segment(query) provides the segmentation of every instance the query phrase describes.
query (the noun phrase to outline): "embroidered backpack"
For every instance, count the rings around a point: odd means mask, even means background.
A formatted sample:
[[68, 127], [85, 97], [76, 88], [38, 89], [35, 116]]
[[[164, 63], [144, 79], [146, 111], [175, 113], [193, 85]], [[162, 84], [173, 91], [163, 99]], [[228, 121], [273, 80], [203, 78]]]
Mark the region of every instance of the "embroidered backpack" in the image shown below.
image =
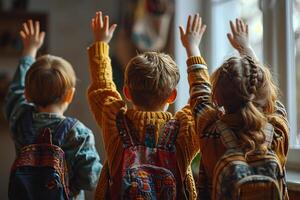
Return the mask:
[[271, 149], [271, 144], [273, 139], [274, 129], [271, 124], [267, 123], [264, 129], [264, 132], [266, 136], [266, 144], [268, 148], [266, 153], [259, 152], [258, 150], [246, 155], [244, 151], [238, 145], [238, 141], [237, 137], [231, 129], [223, 122], [219, 120], [217, 123], [217, 128], [221, 135], [221, 139], [223, 144], [227, 150], [217, 163], [214, 170], [212, 199], [219, 200], [258, 200], [256, 199], [271, 200], [284, 199], [286, 191], [285, 172], [281, 165], [277, 156]]
[[166, 123], [160, 135], [157, 146], [155, 140], [155, 125], [150, 125], [146, 126], [145, 142], [139, 142], [136, 137], [136, 133], [130, 122], [123, 113], [120, 113], [117, 118], [117, 125], [124, 149], [122, 167], [120, 177], [110, 177], [110, 199], [150, 199], [161, 199], [166, 200], [185, 199], [184, 192], [178, 189], [182, 187], [182, 182], [177, 164], [175, 143], [179, 129], [179, 123], [175, 120], [171, 120]]
[[49, 128], [45, 128], [38, 136], [35, 137], [32, 126], [32, 112], [24, 112], [25, 118], [20, 122], [22, 132], [26, 141], [19, 154], [15, 160], [11, 169], [9, 185], [9, 199], [12, 200], [59, 200], [65, 200], [69, 198], [68, 175], [64, 156], [64, 152], [60, 147], [65, 136], [72, 128], [76, 124], [77, 120], [72, 118], [65, 118], [58, 126], [55, 132], [52, 134]]

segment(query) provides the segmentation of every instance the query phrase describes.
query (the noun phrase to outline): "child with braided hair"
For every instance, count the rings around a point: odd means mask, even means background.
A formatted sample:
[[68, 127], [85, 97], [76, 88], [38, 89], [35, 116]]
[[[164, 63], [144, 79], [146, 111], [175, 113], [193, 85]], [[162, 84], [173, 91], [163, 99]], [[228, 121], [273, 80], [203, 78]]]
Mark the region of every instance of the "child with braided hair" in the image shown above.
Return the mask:
[[285, 166], [288, 147], [289, 130], [286, 112], [284, 107], [277, 99], [277, 89], [273, 83], [269, 69], [259, 63], [249, 43], [248, 34], [248, 26], [242, 20], [236, 19], [236, 23], [230, 22], [232, 33], [227, 34], [230, 43], [239, 52], [241, 56], [228, 58], [210, 77], [208, 73], [206, 64], [200, 53], [199, 46], [202, 37], [197, 30], [197, 23], [191, 25], [189, 16], [186, 30], [180, 29], [182, 44], [186, 48], [188, 57], [187, 63], [188, 67], [188, 77], [190, 85], [190, 101], [200, 139], [201, 163], [200, 162], [198, 195], [199, 199], [288, 199], [285, 181]]

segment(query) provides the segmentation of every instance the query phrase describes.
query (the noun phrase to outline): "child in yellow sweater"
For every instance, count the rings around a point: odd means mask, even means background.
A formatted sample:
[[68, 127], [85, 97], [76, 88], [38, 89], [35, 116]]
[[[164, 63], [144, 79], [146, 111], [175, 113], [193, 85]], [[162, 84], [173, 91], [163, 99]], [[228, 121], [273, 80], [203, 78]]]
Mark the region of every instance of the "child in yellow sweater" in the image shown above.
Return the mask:
[[[137, 186], [140, 182], [127, 183], [126, 177], [134, 164], [152, 166], [164, 167], [172, 165], [169, 169], [175, 177], [175, 182], [171, 178], [160, 185], [164, 186], [170, 186], [168, 192], [161, 191], [160, 197], [164, 199], [196, 199], [196, 193], [195, 186], [190, 167], [191, 162], [199, 150], [199, 145], [189, 104], [174, 115], [166, 111], [168, 105], [174, 102], [177, 93], [176, 89], [179, 79], [179, 71], [177, 66], [170, 56], [162, 53], [152, 52], [137, 55], [127, 64], [125, 72], [124, 95], [133, 105], [133, 109], [128, 109], [125, 102], [117, 91], [112, 78], [112, 71], [108, 45], [113, 35], [116, 25], [109, 26], [109, 17], [105, 16], [103, 21], [102, 12], [97, 12], [91, 23], [92, 31], [94, 35], [94, 44], [88, 48], [91, 76], [92, 82], [88, 89], [88, 98], [91, 109], [97, 122], [102, 129], [102, 134], [107, 155], [107, 165], [105, 165], [99, 181], [96, 197], [98, 199], [115, 199], [126, 198], [129, 193], [131, 198], [137, 198], [146, 195], [155, 195], [148, 184], [142, 180], [142, 189]], [[142, 167], [142, 175], [147, 176], [152, 174]], [[205, 26], [200, 25], [201, 33], [205, 32]], [[172, 154], [173, 160], [163, 154]], [[173, 187], [167, 184], [176, 184], [176, 192]], [[166, 144], [164, 140], [169, 141], [164, 149], [162, 144]], [[169, 196], [162, 196], [169, 193], [173, 193]], [[166, 135], [174, 140], [169, 139]], [[155, 187], [159, 187], [158, 183]]]

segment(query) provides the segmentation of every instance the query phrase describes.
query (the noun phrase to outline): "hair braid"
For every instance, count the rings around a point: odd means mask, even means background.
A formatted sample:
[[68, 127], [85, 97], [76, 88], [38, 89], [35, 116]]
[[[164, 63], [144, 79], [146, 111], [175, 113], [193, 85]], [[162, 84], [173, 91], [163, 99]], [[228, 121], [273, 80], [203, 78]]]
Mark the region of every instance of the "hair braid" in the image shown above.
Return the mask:
[[258, 98], [261, 98], [260, 90], [264, 87], [265, 81], [264, 72], [260, 66], [252, 58], [247, 56], [242, 58], [234, 57], [228, 59], [213, 75], [212, 81], [213, 87], [213, 97], [217, 104], [223, 106], [228, 113], [235, 113], [241, 116], [243, 123], [239, 132], [240, 137], [243, 142], [244, 147], [251, 151], [258, 148], [260, 149], [264, 149], [265, 133], [264, 135], [263, 128], [267, 121], [266, 117], [256, 102]]

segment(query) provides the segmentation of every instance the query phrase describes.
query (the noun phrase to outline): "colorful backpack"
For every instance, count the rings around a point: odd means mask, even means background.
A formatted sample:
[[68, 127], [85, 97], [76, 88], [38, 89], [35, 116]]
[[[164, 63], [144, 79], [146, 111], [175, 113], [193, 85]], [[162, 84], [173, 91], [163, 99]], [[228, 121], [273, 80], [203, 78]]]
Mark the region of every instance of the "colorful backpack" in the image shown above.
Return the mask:
[[171, 120], [165, 124], [165, 125], [158, 141], [158, 146], [155, 145], [155, 125], [150, 125], [146, 126], [145, 142], [143, 143], [139, 142], [136, 137], [136, 133], [129, 121], [123, 113], [120, 113], [117, 118], [117, 125], [124, 149], [122, 167], [122, 174], [118, 177], [111, 177], [110, 196], [111, 199], [137, 199], [141, 200], [145, 199], [149, 200], [156, 199], [172, 200], [179, 199], [185, 199], [185, 193], [178, 188], [182, 188], [182, 182], [177, 164], [175, 143], [179, 128], [179, 123], [175, 120]]
[[22, 132], [26, 141], [19, 154], [13, 164], [11, 171], [9, 185], [9, 200], [16, 200], [62, 200], [69, 199], [68, 176], [64, 155], [64, 151], [60, 147], [65, 136], [72, 128], [76, 124], [77, 120], [72, 118], [65, 118], [58, 126], [55, 132], [51, 134], [50, 129], [46, 127], [36, 138], [32, 126], [32, 112], [26, 112], [24, 118], [20, 123]]
[[219, 200], [233, 200], [237, 199], [242, 200], [255, 200], [259, 199], [270, 200], [284, 199], [286, 191], [285, 175], [285, 171], [281, 165], [277, 156], [271, 149], [272, 140], [273, 140], [274, 129], [271, 124], [267, 123], [264, 129], [264, 132], [266, 136], [266, 144], [268, 148], [267, 153], [258, 152], [258, 150], [246, 155], [244, 151], [238, 145], [238, 139], [231, 129], [228, 128], [227, 124], [219, 120], [217, 123], [217, 128], [221, 135], [222, 142], [227, 150], [217, 163], [214, 170], [212, 199]]

